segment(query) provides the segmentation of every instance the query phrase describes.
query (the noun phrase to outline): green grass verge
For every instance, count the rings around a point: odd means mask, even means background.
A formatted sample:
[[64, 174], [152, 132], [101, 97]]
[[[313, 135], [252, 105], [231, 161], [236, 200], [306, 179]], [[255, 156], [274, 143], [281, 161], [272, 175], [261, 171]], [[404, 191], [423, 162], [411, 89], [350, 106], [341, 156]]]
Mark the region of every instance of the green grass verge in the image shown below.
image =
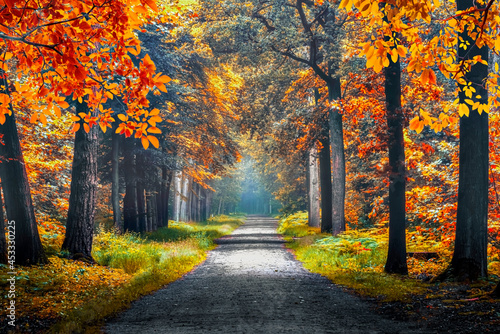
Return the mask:
[[334, 283], [345, 286], [364, 296], [379, 298], [386, 301], [406, 301], [414, 294], [426, 292], [426, 285], [418, 280], [403, 278], [397, 275], [391, 275], [383, 272], [387, 251], [387, 238], [385, 233], [379, 229], [353, 230], [334, 237], [327, 234], [323, 234], [307, 226], [307, 213], [299, 213], [285, 218], [281, 220], [278, 230], [288, 241], [288, 247], [294, 250], [297, 258], [306, 268], [312, 272], [318, 273], [330, 279]]
[[129, 282], [117, 287], [107, 286], [100, 290], [91, 300], [69, 312], [48, 331], [54, 333], [96, 332], [103, 323], [103, 320], [123, 310], [133, 301], [174, 281], [204, 261], [206, 257], [206, 251], [214, 248], [214, 239], [230, 233], [244, 222], [242, 217], [216, 216], [203, 223], [192, 224], [171, 222], [168, 228], [162, 228], [154, 232], [141, 235], [137, 234], [130, 234], [118, 235], [108, 232], [99, 233], [95, 238], [93, 254], [95, 260], [101, 265], [120, 270], [132, 276]]

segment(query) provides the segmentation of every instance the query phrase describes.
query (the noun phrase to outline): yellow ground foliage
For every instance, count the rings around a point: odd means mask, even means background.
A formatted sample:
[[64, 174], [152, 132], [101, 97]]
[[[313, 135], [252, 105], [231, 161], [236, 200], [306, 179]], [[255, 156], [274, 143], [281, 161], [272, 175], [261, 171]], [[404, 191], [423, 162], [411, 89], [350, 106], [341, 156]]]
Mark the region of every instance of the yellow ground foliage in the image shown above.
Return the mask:
[[[384, 268], [388, 245], [388, 228], [351, 229], [335, 237], [317, 232], [307, 226], [307, 213], [301, 212], [281, 219], [278, 231], [291, 241], [289, 245], [295, 252], [297, 257], [307, 269], [321, 274], [329, 278], [334, 282], [354, 289], [362, 294], [374, 297], [380, 297], [386, 300], [404, 300], [413, 294], [422, 293], [427, 286], [424, 282], [443, 272], [451, 261], [453, 245], [448, 239], [444, 239], [435, 233], [431, 234], [417, 228], [409, 228], [407, 235], [407, 252], [436, 252], [439, 257], [426, 260], [408, 256], [409, 279], [402, 279], [395, 275], [384, 274]], [[489, 273], [493, 278], [500, 276], [500, 254], [497, 242], [498, 228], [490, 227], [490, 243], [488, 249]]]
[[[46, 319], [56, 323], [50, 331], [60, 333], [68, 333], [79, 331], [90, 325], [98, 325], [100, 320], [121, 310], [132, 301], [177, 279], [192, 269], [206, 258], [206, 251], [214, 247], [213, 239], [229, 233], [242, 223], [238, 218], [224, 216], [214, 218], [210, 222], [197, 224], [177, 223], [171, 222], [171, 227], [161, 229], [155, 232], [142, 235], [127, 233], [119, 236], [113, 232], [100, 232], [94, 236], [93, 253], [96, 264], [70, 260], [64, 257], [68, 254], [60, 251], [64, 236], [65, 228], [58, 221], [48, 220], [39, 224], [39, 231], [44, 248], [48, 254], [49, 262], [44, 265], [16, 268], [16, 323], [23, 324], [19, 330], [29, 330], [27, 318]], [[3, 266], [0, 272], [2, 285], [7, 286], [8, 267]], [[0, 312], [0, 317], [5, 317], [5, 307]]]

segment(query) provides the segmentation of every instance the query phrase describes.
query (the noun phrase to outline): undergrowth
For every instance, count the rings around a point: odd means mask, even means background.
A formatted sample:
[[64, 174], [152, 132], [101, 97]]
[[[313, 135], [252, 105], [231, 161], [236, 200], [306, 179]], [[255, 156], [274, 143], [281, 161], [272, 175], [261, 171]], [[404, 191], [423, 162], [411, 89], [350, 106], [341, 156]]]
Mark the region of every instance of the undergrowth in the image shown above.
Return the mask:
[[[294, 250], [298, 260], [302, 262], [307, 269], [327, 277], [333, 282], [355, 290], [358, 294], [386, 301], [406, 301], [413, 295], [426, 293], [431, 284], [428, 280], [443, 272], [451, 261], [452, 251], [449, 243], [443, 243], [439, 240], [425, 237], [416, 229], [407, 231], [407, 252], [437, 252], [437, 258], [432, 258], [428, 260], [409, 257], [408, 262], [409, 276], [405, 277], [384, 273], [384, 267], [387, 255], [388, 241], [388, 232], [386, 228], [355, 229], [349, 230], [335, 237], [328, 234], [321, 234], [318, 230], [307, 226], [307, 213], [300, 212], [280, 220], [278, 231], [289, 241], [288, 246]], [[489, 247], [489, 267], [491, 276], [495, 277], [500, 274], [500, 265], [498, 251], [495, 247]]]
[[[112, 232], [100, 232], [94, 236], [93, 256], [97, 264], [68, 260], [60, 250], [64, 236], [64, 227], [55, 221], [47, 221], [38, 226], [44, 248], [49, 256], [49, 262], [44, 265], [17, 268], [16, 285], [16, 317], [17, 331], [30, 331], [29, 324], [34, 322], [29, 319], [37, 319], [38, 323], [46, 324], [55, 323], [48, 332], [59, 333], [68, 333], [81, 332], [93, 325], [97, 331], [103, 319], [123, 310], [130, 302], [163, 286], [179, 278], [199, 264], [206, 258], [206, 251], [214, 248], [214, 239], [230, 233], [243, 222], [241, 217], [218, 216], [201, 223], [182, 223], [170, 222], [168, 228], [162, 228], [154, 232], [145, 234], [129, 233], [118, 235]], [[1, 269], [2, 277], [8, 273], [7, 267]], [[5, 319], [5, 307], [0, 313]], [[6, 279], [2, 279], [1, 284], [5, 285]]]

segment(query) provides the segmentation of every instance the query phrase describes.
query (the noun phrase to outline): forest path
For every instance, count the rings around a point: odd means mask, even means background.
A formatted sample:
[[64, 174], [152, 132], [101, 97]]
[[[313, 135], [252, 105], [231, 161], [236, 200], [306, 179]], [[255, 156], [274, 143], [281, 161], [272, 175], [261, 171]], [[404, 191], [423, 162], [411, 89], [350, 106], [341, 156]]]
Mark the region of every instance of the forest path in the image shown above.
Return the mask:
[[104, 329], [106, 333], [243, 333], [398, 333], [425, 333], [414, 325], [388, 320], [370, 311], [368, 304], [344, 292], [322, 276], [308, 272], [285, 248], [283, 239], [276, 233], [276, 221], [270, 218], [250, 216], [245, 224], [229, 235], [218, 240], [219, 247], [211, 251], [206, 261], [186, 276], [162, 289], [133, 303], [131, 308], [108, 322]]

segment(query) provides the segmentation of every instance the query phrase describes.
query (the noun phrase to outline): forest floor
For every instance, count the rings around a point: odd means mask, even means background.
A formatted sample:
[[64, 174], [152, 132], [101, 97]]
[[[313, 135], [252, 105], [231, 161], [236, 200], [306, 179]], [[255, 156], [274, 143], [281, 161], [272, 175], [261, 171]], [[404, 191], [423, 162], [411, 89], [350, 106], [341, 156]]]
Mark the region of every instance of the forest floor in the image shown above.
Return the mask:
[[108, 333], [154, 333], [158, 332], [179, 333], [203, 333], [210, 332], [235, 333], [435, 333], [444, 331], [428, 326], [427, 321], [409, 321], [396, 303], [380, 304], [368, 301], [352, 295], [320, 275], [308, 272], [285, 247], [285, 241], [276, 233], [277, 221], [261, 217], [249, 217], [246, 223], [231, 234], [218, 240], [219, 247], [211, 251], [206, 261], [189, 274], [160, 290], [133, 303], [131, 308], [108, 322], [103, 330]]

